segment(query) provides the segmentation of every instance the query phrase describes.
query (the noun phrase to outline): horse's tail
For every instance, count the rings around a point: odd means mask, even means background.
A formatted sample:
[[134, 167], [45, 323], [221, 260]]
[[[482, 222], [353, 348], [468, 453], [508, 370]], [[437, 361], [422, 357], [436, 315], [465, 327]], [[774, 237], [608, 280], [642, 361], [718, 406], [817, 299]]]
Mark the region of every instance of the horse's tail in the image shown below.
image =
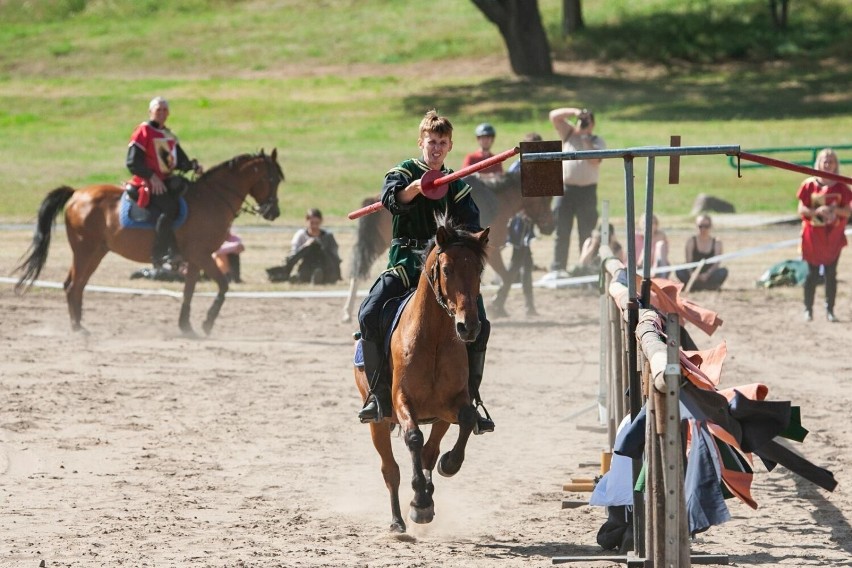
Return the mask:
[[[382, 220], [381, 216], [382, 210], [379, 212], [361, 217], [358, 222], [357, 237], [352, 249], [352, 261], [350, 271], [350, 278], [357, 279], [364, 279], [368, 277], [370, 268], [375, 259], [386, 249], [387, 245], [378, 227]], [[362, 206], [368, 206], [376, 201], [372, 198], [367, 198], [362, 202]]]
[[74, 193], [74, 189], [67, 186], [62, 186], [49, 192], [39, 208], [35, 232], [25, 258], [15, 270], [24, 272], [15, 286], [15, 291], [19, 293], [24, 292], [30, 288], [39, 275], [46, 262], [54, 223], [56, 215], [61, 211]]

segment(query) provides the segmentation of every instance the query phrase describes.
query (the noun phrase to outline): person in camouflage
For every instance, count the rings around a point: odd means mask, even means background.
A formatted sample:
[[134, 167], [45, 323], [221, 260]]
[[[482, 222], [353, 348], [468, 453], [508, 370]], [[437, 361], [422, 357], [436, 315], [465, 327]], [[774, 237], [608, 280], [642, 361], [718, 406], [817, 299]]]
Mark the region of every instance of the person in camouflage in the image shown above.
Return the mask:
[[[392, 237], [387, 268], [374, 283], [359, 310], [359, 320], [366, 373], [370, 387], [370, 394], [358, 415], [362, 423], [380, 421], [391, 414], [390, 379], [383, 347], [384, 341], [381, 319], [382, 307], [391, 299], [405, 295], [411, 288], [416, 287], [422, 268], [422, 253], [437, 230], [436, 214], [446, 213], [470, 231], [481, 231], [479, 211], [471, 195], [471, 187], [461, 179], [451, 182], [444, 198], [432, 200], [421, 194], [421, 178], [428, 170], [438, 170], [447, 175], [452, 171], [444, 166], [444, 160], [453, 147], [452, 137], [453, 127], [449, 119], [438, 115], [435, 110], [429, 110], [421, 121], [419, 129], [418, 146], [422, 151], [419, 157], [405, 160], [392, 168], [385, 176], [380, 201], [392, 214]], [[469, 382], [470, 394], [477, 407], [483, 406], [478, 390], [483, 376], [486, 347], [490, 332], [490, 324], [486, 317], [481, 295], [478, 299], [479, 315], [482, 327], [478, 338], [468, 346]], [[485, 417], [479, 414], [474, 432], [478, 434], [493, 431], [494, 424], [484, 407]]]

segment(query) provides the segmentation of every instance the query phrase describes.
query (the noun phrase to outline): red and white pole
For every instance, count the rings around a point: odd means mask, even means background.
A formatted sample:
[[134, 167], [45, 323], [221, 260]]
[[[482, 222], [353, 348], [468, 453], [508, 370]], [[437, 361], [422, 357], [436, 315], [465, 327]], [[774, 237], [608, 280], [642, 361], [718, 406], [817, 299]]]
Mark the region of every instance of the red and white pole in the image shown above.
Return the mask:
[[[433, 199], [440, 199], [445, 195], [448, 189], [447, 185], [452, 182], [493, 165], [504, 161], [519, 153], [521, 148], [517, 147], [500, 153], [467, 167], [443, 176], [439, 170], [428, 170], [421, 178], [421, 191], [426, 198]], [[382, 209], [382, 202], [376, 202], [372, 204], [349, 213], [347, 218], [354, 220]]]

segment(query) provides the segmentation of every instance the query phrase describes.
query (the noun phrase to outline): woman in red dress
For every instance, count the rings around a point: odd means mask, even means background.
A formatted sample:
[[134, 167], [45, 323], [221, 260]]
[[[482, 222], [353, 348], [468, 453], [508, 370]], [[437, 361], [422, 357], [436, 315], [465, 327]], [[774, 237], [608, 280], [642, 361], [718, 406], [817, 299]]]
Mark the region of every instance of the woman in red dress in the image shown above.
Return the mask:
[[[845, 230], [852, 207], [852, 190], [844, 183], [815, 176], [806, 179], [799, 188], [797, 195], [799, 200], [798, 212], [802, 219], [801, 246], [803, 259], [808, 263], [809, 273], [804, 285], [805, 320], [810, 322], [813, 318], [813, 306], [816, 288], [821, 266], [824, 270], [826, 319], [830, 322], [836, 322], [834, 307], [837, 285], [837, 265], [842, 248], [847, 245]], [[819, 151], [813, 168], [827, 172], [839, 174], [839, 162], [836, 154], [830, 147]]]

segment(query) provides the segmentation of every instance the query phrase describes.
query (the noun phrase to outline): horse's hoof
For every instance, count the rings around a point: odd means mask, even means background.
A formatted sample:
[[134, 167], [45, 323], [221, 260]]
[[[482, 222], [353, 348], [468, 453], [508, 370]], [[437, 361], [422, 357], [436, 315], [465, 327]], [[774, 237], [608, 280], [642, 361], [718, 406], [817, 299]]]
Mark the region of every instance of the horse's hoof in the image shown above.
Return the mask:
[[412, 505], [409, 514], [410, 519], [417, 524], [426, 524], [431, 522], [434, 518], [434, 503], [425, 508], [418, 508]]
[[184, 326], [180, 327], [182, 335], [186, 338], [193, 339], [197, 339], [198, 337], [197, 333], [196, 333], [192, 327], [182, 327]]
[[205, 321], [203, 324], [203, 330], [205, 334], [209, 336], [214, 324], [214, 322], [210, 321]]
[[341, 319], [342, 324], [343, 323], [347, 323], [351, 322], [351, 315], [345, 312]]
[[389, 530], [392, 534], [402, 534], [406, 533], [406, 526], [404, 522], [400, 518], [400, 520], [395, 521], [390, 525]]
[[451, 477], [458, 473], [459, 469], [460, 471], [461, 464], [454, 466], [449, 463], [451, 457], [449, 451], [440, 458], [437, 465], [437, 469], [439, 474], [444, 477]]

